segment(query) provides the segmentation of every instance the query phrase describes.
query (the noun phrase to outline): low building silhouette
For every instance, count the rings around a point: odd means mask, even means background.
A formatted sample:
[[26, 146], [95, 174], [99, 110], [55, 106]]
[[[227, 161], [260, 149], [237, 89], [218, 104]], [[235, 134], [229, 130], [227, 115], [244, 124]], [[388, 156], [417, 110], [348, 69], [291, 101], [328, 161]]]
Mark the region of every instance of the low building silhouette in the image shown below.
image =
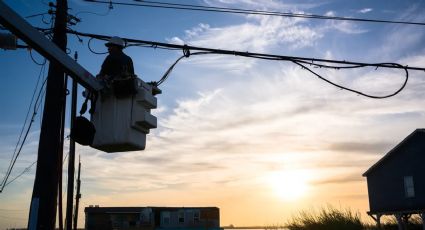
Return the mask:
[[395, 215], [400, 229], [405, 229], [407, 223], [412, 214], [416, 214], [420, 215], [423, 223], [425, 218], [425, 129], [416, 129], [382, 158], [372, 166], [363, 174], [367, 179], [370, 211], [367, 213], [376, 221], [379, 227], [381, 217], [385, 215]]
[[196, 230], [220, 230], [219, 208], [215, 207], [107, 207], [91, 206], [85, 208], [85, 230], [110, 230], [117, 229], [140, 230], [175, 230], [179, 229]]

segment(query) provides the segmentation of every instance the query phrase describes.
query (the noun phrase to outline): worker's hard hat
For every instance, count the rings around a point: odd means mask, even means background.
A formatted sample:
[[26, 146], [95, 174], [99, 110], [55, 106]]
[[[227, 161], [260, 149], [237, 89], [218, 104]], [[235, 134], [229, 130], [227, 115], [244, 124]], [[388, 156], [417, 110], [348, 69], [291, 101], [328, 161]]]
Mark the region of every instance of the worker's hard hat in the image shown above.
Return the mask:
[[119, 37], [115, 36], [109, 39], [107, 43], [105, 43], [105, 46], [109, 47], [110, 46], [118, 46], [122, 48], [126, 47], [125, 46], [125, 43], [123, 39]]

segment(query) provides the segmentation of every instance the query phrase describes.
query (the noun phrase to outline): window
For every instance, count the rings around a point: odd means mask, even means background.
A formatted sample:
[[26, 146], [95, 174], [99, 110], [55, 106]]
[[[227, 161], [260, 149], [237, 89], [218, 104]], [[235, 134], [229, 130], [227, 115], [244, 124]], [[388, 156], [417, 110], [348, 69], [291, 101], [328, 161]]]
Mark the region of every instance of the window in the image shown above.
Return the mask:
[[162, 223], [166, 225], [168, 225], [170, 222], [170, 212], [163, 212], [161, 213], [162, 215]]
[[415, 197], [414, 185], [413, 176], [406, 176], [405, 175], [404, 180], [405, 195], [407, 198], [411, 198]]
[[184, 210], [180, 210], [179, 212], [178, 210], [178, 219], [179, 223], [184, 223], [185, 221], [185, 215]]
[[195, 210], [193, 214], [193, 221], [194, 223], [198, 223], [200, 220], [200, 214], [199, 210]]

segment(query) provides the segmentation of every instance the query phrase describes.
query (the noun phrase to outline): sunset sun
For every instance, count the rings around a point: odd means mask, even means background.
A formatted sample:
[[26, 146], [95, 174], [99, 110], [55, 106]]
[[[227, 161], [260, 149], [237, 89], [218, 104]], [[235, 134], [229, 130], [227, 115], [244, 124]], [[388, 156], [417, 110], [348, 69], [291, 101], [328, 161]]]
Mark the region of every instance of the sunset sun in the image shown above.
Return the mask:
[[269, 178], [269, 182], [276, 196], [283, 200], [288, 201], [295, 201], [307, 195], [309, 187], [307, 174], [303, 172], [297, 171], [284, 171], [278, 172], [272, 174]]

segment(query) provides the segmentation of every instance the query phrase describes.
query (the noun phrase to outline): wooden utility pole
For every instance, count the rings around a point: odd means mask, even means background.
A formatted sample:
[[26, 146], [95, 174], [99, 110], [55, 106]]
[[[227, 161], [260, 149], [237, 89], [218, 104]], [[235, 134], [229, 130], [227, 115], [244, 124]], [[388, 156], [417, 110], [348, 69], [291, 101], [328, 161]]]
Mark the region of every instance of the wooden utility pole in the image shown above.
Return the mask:
[[81, 182], [80, 178], [81, 164], [81, 160], [79, 159], [78, 173], [77, 180], [77, 188], [76, 195], [75, 200], [76, 198], [76, 203], [74, 217], [74, 230], [77, 230], [78, 215], [79, 203], [79, 199], [81, 198], [80, 189]]
[[[66, 109], [66, 100], [67, 94], [66, 90], [64, 90], [62, 98], [63, 102], [62, 113], [61, 118], [61, 126], [60, 143], [58, 151], [59, 159], [58, 168], [59, 166], [58, 173], [58, 208], [59, 230], [63, 230], [63, 206], [62, 191], [63, 175], [62, 177], [63, 165], [63, 153], [65, 129]], [[68, 78], [66, 75], [64, 82], [64, 89], [68, 89], [67, 88], [67, 82]]]
[[[80, 84], [92, 91], [99, 91], [103, 86], [97, 81], [93, 75], [68, 56], [65, 51], [67, 44], [66, 32], [67, 16], [67, 0], [57, 0], [55, 19], [53, 42], [49, 40], [41, 33], [22, 18], [1, 0], [0, 1], [0, 23], [50, 61], [44, 110], [38, 150], [38, 161], [30, 209], [28, 225], [29, 230], [38, 230], [45, 229], [52, 230], [55, 228], [58, 181], [59, 170], [58, 166], [61, 161], [61, 157], [59, 157], [60, 141], [63, 131], [61, 127], [61, 115], [65, 105], [62, 96], [65, 89], [64, 84], [64, 72], [67, 72], [75, 80]], [[78, 185], [76, 211], [78, 214], [78, 199], [81, 197]], [[74, 226], [76, 229], [77, 214], [74, 215]]]
[[[38, 151], [38, 159], [34, 185], [30, 209], [28, 225], [29, 230], [55, 230], [57, 203], [59, 165], [62, 161], [58, 150], [60, 149], [60, 141], [62, 133], [62, 113], [64, 105], [63, 94], [65, 90], [64, 85], [64, 69], [57, 61], [50, 61], [46, 90], [46, 94]], [[67, 23], [67, 13], [68, 7], [67, 0], [57, 0], [52, 42], [56, 44], [62, 51], [66, 51], [67, 41], [66, 31]]]
[[[71, 136], [70, 141], [69, 151], [68, 166], [68, 179], [67, 196], [66, 219], [66, 230], [72, 230], [72, 225], [73, 221], [72, 217], [73, 211], [74, 178], [75, 166], [75, 142]], [[72, 86], [71, 97], [71, 119], [70, 125], [72, 130], [74, 128], [76, 113], [77, 102], [78, 84], [76, 80], [73, 80]], [[74, 56], [75, 61], [77, 61], [77, 53], [75, 53]]]

